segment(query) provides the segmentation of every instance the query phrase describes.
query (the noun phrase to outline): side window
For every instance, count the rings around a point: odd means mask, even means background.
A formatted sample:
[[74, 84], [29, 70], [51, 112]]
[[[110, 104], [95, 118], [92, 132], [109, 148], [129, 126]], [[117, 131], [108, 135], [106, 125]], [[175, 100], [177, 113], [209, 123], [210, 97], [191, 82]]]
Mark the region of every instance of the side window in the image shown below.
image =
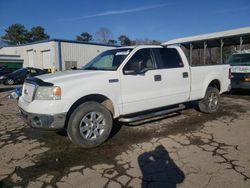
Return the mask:
[[37, 75], [37, 71], [34, 69], [30, 69], [30, 73], [32, 77], [33, 76]]
[[180, 56], [177, 50], [173, 48], [159, 48], [159, 54], [162, 61], [162, 65], [161, 65], [162, 67], [160, 68], [177, 68], [184, 67], [184, 65]]
[[139, 73], [137, 72], [141, 72], [141, 73], [146, 71], [155, 69], [155, 64], [152, 57], [151, 51], [148, 47], [148, 49], [142, 49], [137, 51], [131, 58], [127, 63], [124, 68], [124, 72], [134, 72], [132, 71]]

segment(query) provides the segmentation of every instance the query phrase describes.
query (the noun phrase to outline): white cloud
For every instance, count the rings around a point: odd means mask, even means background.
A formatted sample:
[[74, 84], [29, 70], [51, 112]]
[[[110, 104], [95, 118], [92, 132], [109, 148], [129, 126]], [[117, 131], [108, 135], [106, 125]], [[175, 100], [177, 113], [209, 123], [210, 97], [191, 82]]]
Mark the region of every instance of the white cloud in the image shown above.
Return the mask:
[[148, 6], [136, 7], [136, 8], [120, 10], [114, 10], [103, 12], [102, 12], [95, 14], [82, 16], [78, 17], [74, 17], [70, 18], [60, 19], [62, 21], [75, 21], [85, 19], [98, 17], [114, 15], [118, 15], [130, 13], [142, 11], [153, 9], [159, 8], [162, 7], [168, 6], [168, 4], [164, 3], [166, 4], [161, 4]]

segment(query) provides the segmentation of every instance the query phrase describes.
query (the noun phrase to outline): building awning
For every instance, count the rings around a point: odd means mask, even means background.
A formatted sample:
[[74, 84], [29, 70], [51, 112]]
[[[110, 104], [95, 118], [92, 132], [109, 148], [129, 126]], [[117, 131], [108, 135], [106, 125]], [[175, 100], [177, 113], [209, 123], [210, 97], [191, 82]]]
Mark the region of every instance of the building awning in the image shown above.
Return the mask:
[[21, 59], [4, 59], [0, 58], [0, 62], [13, 63], [23, 63], [23, 60]]
[[22, 58], [21, 60], [19, 55], [12, 55], [0, 54], [0, 62], [13, 63], [23, 63], [23, 59]]
[[230, 30], [219, 32], [205, 34], [188, 37], [170, 40], [162, 44], [167, 46], [170, 45], [181, 45], [189, 49], [191, 44], [193, 49], [198, 48], [203, 48], [205, 42], [207, 47], [219, 47], [221, 46], [221, 42], [223, 42], [223, 46], [238, 45], [240, 45], [240, 43], [245, 44], [249, 44], [250, 42], [250, 27], [246, 27], [242, 28]]
[[18, 55], [12, 55], [0, 54], [0, 66], [5, 66], [11, 68], [21, 68], [23, 66], [23, 62], [24, 60], [19, 58], [21, 57]]

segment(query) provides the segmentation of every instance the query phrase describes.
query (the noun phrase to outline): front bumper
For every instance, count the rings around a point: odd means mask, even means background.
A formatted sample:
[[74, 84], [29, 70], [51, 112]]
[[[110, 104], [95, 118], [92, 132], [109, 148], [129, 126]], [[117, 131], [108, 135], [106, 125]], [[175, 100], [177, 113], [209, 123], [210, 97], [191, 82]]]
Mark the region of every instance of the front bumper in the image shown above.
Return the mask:
[[47, 114], [39, 114], [31, 113], [24, 111], [21, 107], [20, 110], [20, 115], [23, 120], [31, 127], [33, 128], [37, 128], [47, 130], [56, 130], [63, 129], [65, 124], [66, 117], [66, 113], [54, 114], [53, 115]]

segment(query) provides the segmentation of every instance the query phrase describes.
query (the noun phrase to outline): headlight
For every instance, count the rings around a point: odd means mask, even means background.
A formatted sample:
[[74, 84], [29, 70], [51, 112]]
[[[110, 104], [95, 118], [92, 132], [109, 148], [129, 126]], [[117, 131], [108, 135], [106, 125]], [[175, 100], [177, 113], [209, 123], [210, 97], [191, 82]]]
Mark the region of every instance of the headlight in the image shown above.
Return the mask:
[[35, 98], [35, 100], [60, 100], [61, 98], [61, 88], [57, 86], [39, 86], [36, 91]]
[[2, 80], [6, 78], [5, 76], [0, 76], [0, 80]]

